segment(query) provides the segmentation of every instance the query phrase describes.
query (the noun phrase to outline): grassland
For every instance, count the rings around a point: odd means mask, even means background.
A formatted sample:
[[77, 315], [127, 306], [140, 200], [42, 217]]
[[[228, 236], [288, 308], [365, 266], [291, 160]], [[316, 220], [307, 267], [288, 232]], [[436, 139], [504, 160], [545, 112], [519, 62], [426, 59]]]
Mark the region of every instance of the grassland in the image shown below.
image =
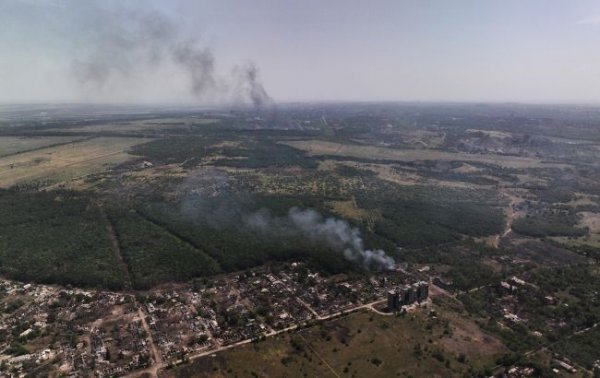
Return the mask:
[[600, 248], [600, 214], [592, 212], [582, 212], [578, 213], [580, 217], [577, 227], [586, 228], [589, 230], [589, 234], [581, 237], [553, 237], [552, 239], [566, 246], [589, 246], [595, 248]]
[[38, 181], [43, 181], [49, 183], [58, 183], [101, 171], [112, 165], [120, 164], [132, 157], [125, 151], [130, 147], [148, 140], [137, 138], [95, 138], [79, 142], [44, 148], [0, 158], [0, 187], [9, 187], [16, 184]]
[[456, 153], [437, 150], [425, 149], [395, 149], [365, 145], [357, 145], [331, 142], [320, 140], [301, 140], [299, 141], [293, 141], [281, 142], [284, 144], [305, 151], [314, 156], [329, 156], [376, 160], [403, 161], [405, 162], [423, 160], [452, 161], [475, 162], [498, 165], [502, 167], [517, 168], [522, 168], [546, 166], [541, 160], [534, 158], [500, 155]]
[[436, 317], [429, 316], [425, 311], [399, 316], [384, 316], [366, 312], [361, 312], [295, 332], [278, 336], [267, 340], [229, 350], [212, 358], [204, 358], [171, 370], [162, 371], [162, 377], [244, 377], [248, 376], [271, 377], [314, 377], [318, 376], [361, 377], [415, 376], [448, 377], [472, 376], [495, 364], [495, 359], [504, 353], [505, 349], [497, 339], [484, 333], [471, 321], [449, 311], [439, 311]]
[[0, 157], [3, 157], [16, 154], [56, 145], [59, 145], [75, 141], [81, 140], [81, 138], [75, 137], [19, 137], [5, 136], [0, 138]]

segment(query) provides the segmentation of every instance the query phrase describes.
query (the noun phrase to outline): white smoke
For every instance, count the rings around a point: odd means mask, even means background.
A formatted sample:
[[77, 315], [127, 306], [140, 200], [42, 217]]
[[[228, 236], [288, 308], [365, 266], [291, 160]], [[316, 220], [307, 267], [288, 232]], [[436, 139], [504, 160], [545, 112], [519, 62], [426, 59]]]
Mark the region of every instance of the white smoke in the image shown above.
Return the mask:
[[325, 219], [317, 212], [313, 210], [302, 210], [295, 207], [290, 209], [286, 217], [274, 217], [266, 209], [251, 214], [244, 219], [244, 223], [255, 230], [265, 233], [292, 234], [299, 234], [315, 243], [324, 243], [333, 250], [341, 251], [348, 260], [356, 262], [367, 268], [377, 270], [389, 270], [394, 269], [395, 265], [394, 259], [386, 254], [383, 250], [373, 250], [365, 249], [359, 228], [353, 227], [346, 221], [331, 217]]

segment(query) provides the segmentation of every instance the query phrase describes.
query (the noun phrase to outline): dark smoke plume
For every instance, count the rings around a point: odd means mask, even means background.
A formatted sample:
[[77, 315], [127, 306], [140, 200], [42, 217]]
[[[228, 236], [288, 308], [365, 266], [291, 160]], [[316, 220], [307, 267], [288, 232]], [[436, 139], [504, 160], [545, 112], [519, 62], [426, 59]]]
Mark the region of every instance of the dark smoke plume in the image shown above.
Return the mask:
[[88, 27], [92, 33], [79, 42], [82, 46], [79, 56], [72, 64], [74, 73], [79, 82], [89, 89], [104, 90], [114, 82], [120, 82], [144, 72], [156, 73], [163, 64], [171, 63], [186, 74], [189, 80], [189, 89], [197, 98], [215, 101], [250, 103], [255, 106], [262, 106], [272, 101], [259, 79], [257, 67], [251, 63], [235, 68], [231, 77], [218, 77], [216, 69], [216, 60], [211, 49], [201, 44], [198, 37], [185, 35], [177, 23], [166, 15], [155, 10], [135, 10], [107, 7], [97, 7], [87, 11], [94, 14], [93, 19], [97, 21]]
[[237, 76], [238, 86], [237, 92], [240, 93], [250, 100], [255, 107], [261, 107], [266, 104], [272, 102], [272, 101], [259, 79], [259, 75], [258, 68], [253, 63], [249, 63], [241, 67], [237, 67], [235, 71], [235, 76]]
[[191, 88], [194, 94], [201, 95], [215, 91], [217, 87], [214, 70], [215, 60], [213, 55], [209, 48], [197, 48], [189, 44], [176, 47], [173, 51], [173, 55], [176, 62], [186, 69], [189, 74], [191, 82]]

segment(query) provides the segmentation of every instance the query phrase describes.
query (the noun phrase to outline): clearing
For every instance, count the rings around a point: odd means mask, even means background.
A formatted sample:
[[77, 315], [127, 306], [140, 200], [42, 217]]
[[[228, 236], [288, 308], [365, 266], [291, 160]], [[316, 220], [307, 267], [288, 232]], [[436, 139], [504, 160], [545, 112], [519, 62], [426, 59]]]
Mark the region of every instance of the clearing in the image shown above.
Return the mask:
[[363, 159], [402, 161], [431, 160], [450, 161], [477, 162], [498, 165], [503, 167], [518, 168], [539, 167], [562, 166], [556, 164], [544, 163], [539, 159], [526, 157], [486, 154], [477, 154], [457, 153], [426, 149], [411, 150], [409, 149], [394, 149], [390, 148], [365, 145], [358, 145], [337, 143], [320, 140], [301, 140], [297, 141], [293, 141], [279, 142], [281, 143], [307, 152], [311, 155], [322, 155], [348, 157]]
[[9, 187], [16, 184], [38, 181], [45, 181], [49, 184], [62, 182], [104, 170], [108, 167], [121, 163], [132, 157], [125, 151], [132, 146], [148, 141], [147, 139], [135, 138], [95, 138], [76, 143], [72, 143], [40, 149], [0, 158], [0, 187]]

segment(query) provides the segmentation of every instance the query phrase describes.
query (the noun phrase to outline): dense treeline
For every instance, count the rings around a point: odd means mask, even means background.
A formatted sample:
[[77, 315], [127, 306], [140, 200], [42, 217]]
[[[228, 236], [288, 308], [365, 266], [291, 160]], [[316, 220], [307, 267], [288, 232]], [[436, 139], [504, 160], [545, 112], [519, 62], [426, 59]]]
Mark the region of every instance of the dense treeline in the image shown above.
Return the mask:
[[567, 356], [574, 361], [576, 361], [584, 366], [588, 369], [592, 370], [595, 362], [598, 361], [598, 352], [600, 349], [600, 328], [596, 328], [587, 332], [573, 336], [572, 338], [565, 338], [556, 344], [553, 349], [561, 355]]
[[493, 198], [488, 198], [482, 193], [477, 194], [473, 191], [438, 188], [420, 187], [403, 187], [389, 184], [379, 183], [377, 189], [372, 191], [356, 191], [355, 195], [359, 207], [381, 212], [381, 218], [376, 221], [374, 231], [402, 246], [413, 247], [419, 247], [453, 241], [460, 239], [461, 235], [480, 236], [493, 234], [501, 232], [503, 225], [503, 214]]
[[[251, 138], [239, 140], [239, 136], [230, 135], [226, 133], [225, 135], [217, 134], [210, 134], [206, 136], [172, 137], [154, 140], [150, 142], [132, 147], [130, 153], [165, 163], [183, 163], [187, 166], [192, 166], [200, 162], [202, 158], [212, 155], [219, 157], [214, 163], [217, 165], [248, 168], [298, 166], [306, 168], [316, 168], [317, 164], [316, 160], [308, 156], [300, 150], [266, 139], [255, 140]], [[225, 143], [219, 144], [225, 141], [234, 142], [234, 147]]]
[[214, 137], [188, 136], [190, 137], [173, 137], [155, 140], [139, 145], [133, 146], [130, 151], [132, 154], [142, 156], [165, 163], [182, 163], [192, 159], [199, 159], [206, 156], [210, 151], [210, 147], [223, 139]]
[[65, 191], [57, 192], [0, 192], [0, 273], [14, 279], [62, 284], [71, 284], [84, 286], [107, 287], [113, 289], [123, 288], [125, 274], [112, 248], [106, 229], [106, 224], [97, 209], [85, 194]]
[[306, 261], [327, 272], [336, 273], [356, 268], [343, 257], [342, 253], [311, 242], [297, 235], [282, 235], [267, 232], [259, 233], [254, 229], [245, 226], [244, 218], [255, 211], [268, 208], [272, 216], [284, 216], [291, 207], [318, 207], [320, 200], [309, 197], [304, 198], [281, 196], [262, 196], [236, 195], [215, 197], [208, 201], [201, 199], [188, 199], [183, 203], [172, 204], [164, 203], [153, 203], [140, 208], [141, 213], [149, 219], [201, 249], [217, 261], [224, 271], [236, 271], [259, 265], [271, 261], [297, 259]]
[[[55, 191], [38, 192], [6, 191], [0, 193], [0, 209], [4, 215], [0, 220], [0, 273], [8, 277], [28, 281], [121, 289], [131, 280], [134, 288], [145, 289], [161, 283], [212, 275], [224, 271], [236, 271], [274, 261], [296, 259], [305, 261], [322, 271], [334, 273], [360, 269], [359, 265], [346, 260], [341, 253], [297, 235], [280, 235], [273, 233], [256, 234], [255, 230], [242, 226], [240, 217], [261, 209], [268, 209], [274, 218], [285, 216], [291, 207], [315, 208], [324, 215], [330, 215], [325, 208], [323, 199], [307, 196], [282, 196], [240, 195], [235, 199], [229, 196], [199, 202], [189, 201], [172, 204], [162, 202], [146, 204], [135, 211], [126, 206], [120, 208], [109, 204], [102, 206], [116, 234], [121, 256], [111, 243], [107, 221], [96, 202], [101, 200], [85, 192]], [[391, 247], [374, 234], [366, 233], [366, 242], [373, 247]]]
[[220, 269], [217, 263], [202, 251], [173, 235], [161, 227], [143, 218], [133, 211], [111, 208], [108, 212], [109, 217], [115, 228], [123, 257], [129, 268], [134, 288], [141, 289], [146, 289], [161, 283], [175, 281], [184, 281], [199, 276], [205, 276], [218, 273]]
[[576, 237], [588, 235], [588, 229], [584, 228], [574, 227], [577, 222], [577, 218], [575, 214], [557, 214], [549, 213], [547, 214], [522, 217], [514, 221], [512, 225], [512, 229], [521, 234], [536, 237], [559, 236], [571, 236]]
[[576, 196], [575, 195], [572, 187], [562, 186], [551, 186], [547, 188], [538, 189], [537, 194], [540, 200], [547, 203], [565, 203], [574, 200]]
[[415, 250], [405, 249], [400, 252], [400, 259], [411, 264], [433, 264], [446, 266], [447, 270], [444, 274], [445, 278], [452, 282], [454, 288], [464, 291], [496, 282], [501, 279], [500, 275], [482, 261], [499, 253], [496, 249], [469, 240], [459, 242], [446, 245], [428, 247], [423, 250]]
[[307, 156], [304, 152], [289, 146], [269, 141], [254, 141], [256, 142], [247, 143], [241, 148], [225, 148], [218, 152], [229, 158], [217, 160], [216, 164], [220, 165], [247, 168], [280, 167], [293, 166], [297, 166], [305, 168], [316, 168], [318, 164], [316, 160]]

